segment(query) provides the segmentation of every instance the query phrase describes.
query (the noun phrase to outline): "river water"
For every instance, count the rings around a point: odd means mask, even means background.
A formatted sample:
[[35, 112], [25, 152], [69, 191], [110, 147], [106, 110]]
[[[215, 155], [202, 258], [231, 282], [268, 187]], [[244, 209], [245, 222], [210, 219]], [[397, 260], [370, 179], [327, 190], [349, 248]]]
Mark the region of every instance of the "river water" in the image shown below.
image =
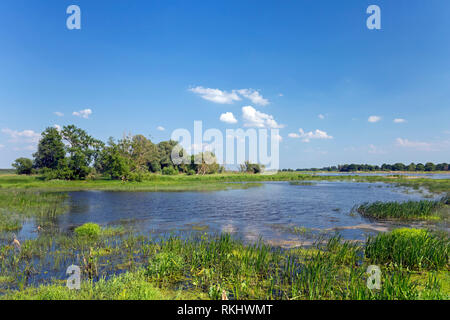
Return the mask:
[[[351, 213], [352, 207], [365, 202], [420, 200], [429, 195], [383, 183], [368, 183], [336, 181], [318, 181], [308, 185], [293, 185], [288, 182], [268, 182], [259, 187], [211, 192], [113, 192], [93, 191], [71, 192], [68, 201], [68, 212], [56, 218], [55, 224], [62, 230], [70, 232], [73, 228], [88, 222], [93, 222], [105, 226], [125, 226], [143, 234], [157, 236], [195, 232], [207, 232], [212, 233], [229, 232], [240, 238], [250, 241], [262, 239], [283, 245], [295, 244], [300, 238], [306, 241], [309, 236], [319, 233], [333, 233], [338, 231], [345, 239], [362, 240], [368, 235], [391, 228], [393, 224], [381, 224]], [[32, 238], [36, 236], [36, 223], [30, 221], [25, 224], [20, 233], [20, 238]]]

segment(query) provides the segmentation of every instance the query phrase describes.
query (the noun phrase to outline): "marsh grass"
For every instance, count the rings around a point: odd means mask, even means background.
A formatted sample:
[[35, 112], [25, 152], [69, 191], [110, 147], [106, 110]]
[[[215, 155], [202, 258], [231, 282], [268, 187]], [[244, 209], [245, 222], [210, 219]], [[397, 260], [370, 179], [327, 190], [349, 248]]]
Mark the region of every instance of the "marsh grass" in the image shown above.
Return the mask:
[[421, 229], [414, 229], [403, 228], [396, 229], [391, 232], [378, 234], [376, 237], [369, 237], [366, 243], [365, 252], [367, 259], [376, 264], [381, 264], [395, 268], [407, 268], [411, 270], [448, 270], [450, 242], [447, 234], [436, 233]]
[[60, 214], [64, 213], [67, 208], [64, 202], [67, 197], [67, 195], [63, 193], [58, 193], [38, 191], [28, 190], [4, 190], [0, 189], [0, 231], [15, 231], [20, 230], [24, 221], [30, 218], [34, 218], [39, 225], [43, 226], [54, 219]]
[[[155, 239], [129, 234], [111, 237], [101, 235], [95, 239], [87, 239], [69, 235], [49, 235], [25, 242], [20, 253], [9, 246], [0, 247], [1, 269], [0, 278], [10, 280], [0, 284], [5, 294], [3, 298], [24, 299], [171, 299], [182, 297], [220, 299], [223, 289], [230, 299], [417, 299], [425, 297], [445, 299], [448, 295], [442, 282], [442, 276], [436, 276], [433, 281], [427, 281], [423, 276], [412, 278], [409, 270], [388, 268], [383, 265], [382, 290], [374, 291], [367, 289], [365, 271], [369, 262], [364, 256], [364, 247], [356, 243], [345, 241], [337, 235], [326, 239], [319, 239], [312, 248], [283, 249], [267, 245], [261, 241], [247, 244], [227, 234], [216, 235], [196, 234], [186, 238], [171, 236]], [[82, 290], [73, 293], [65, 287], [65, 268], [72, 263], [82, 267], [83, 276]], [[54, 274], [46, 280], [40, 276], [46, 272]]]
[[448, 195], [438, 200], [428, 200], [400, 202], [383, 202], [379, 201], [372, 203], [366, 203], [353, 207], [352, 212], [356, 211], [364, 217], [382, 220], [384, 219], [407, 220], [438, 220], [442, 217], [440, 213], [448, 206], [449, 201], [449, 197]]

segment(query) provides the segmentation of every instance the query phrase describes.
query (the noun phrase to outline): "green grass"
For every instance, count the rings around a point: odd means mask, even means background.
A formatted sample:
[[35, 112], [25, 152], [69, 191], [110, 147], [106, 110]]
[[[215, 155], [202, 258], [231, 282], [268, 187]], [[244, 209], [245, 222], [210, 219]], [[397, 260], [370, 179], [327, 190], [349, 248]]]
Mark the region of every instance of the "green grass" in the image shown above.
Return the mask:
[[[44, 181], [40, 176], [20, 176], [14, 175], [4, 176], [0, 176], [0, 189], [34, 189], [50, 191], [76, 191], [94, 189], [92, 190], [125, 191], [207, 191], [224, 190], [234, 188], [245, 188], [258, 186], [257, 182], [270, 181], [339, 181], [368, 182], [382, 182], [394, 184], [398, 186], [409, 187], [419, 190], [423, 187], [431, 192], [448, 192], [450, 189], [450, 179], [429, 179], [425, 178], [411, 179], [407, 177], [397, 176], [322, 176], [291, 172], [281, 172], [273, 175], [234, 173], [230, 173], [207, 175], [202, 176], [196, 175], [182, 175], [170, 176], [154, 174], [149, 176], [148, 180], [140, 182], [126, 182], [101, 179], [82, 181], [66, 181], [58, 180]], [[223, 183], [226, 182], [249, 182], [245, 184], [235, 183]]]
[[[25, 242], [20, 253], [7, 246], [0, 247], [1, 268], [0, 277], [14, 283], [4, 290], [3, 299], [194, 299], [220, 299], [223, 291], [232, 299], [449, 299], [449, 279], [445, 273], [430, 272], [422, 268], [420, 274], [404, 268], [395, 268], [382, 264], [382, 290], [369, 290], [366, 285], [368, 265], [373, 263], [372, 258], [364, 258], [364, 246], [334, 237], [318, 242], [314, 247], [285, 250], [262, 243], [246, 244], [228, 235], [209, 236], [205, 235], [185, 238], [173, 237], [155, 240], [145, 237], [127, 236], [119, 239], [101, 236], [93, 241], [65, 235], [43, 237]], [[32, 275], [28, 270], [41, 273], [47, 270], [64, 269], [73, 262], [81, 267], [83, 278], [81, 291], [67, 290], [64, 279], [54, 279], [49, 283], [35, 287], [28, 285], [23, 279]], [[422, 231], [414, 231], [397, 231], [403, 236], [422, 233]], [[113, 273], [117, 268], [126, 272], [120, 275]], [[382, 250], [392, 250], [389, 246]], [[394, 261], [396, 257], [387, 259]], [[108, 270], [104, 268], [115, 266]]]
[[0, 299], [7, 300], [175, 300], [179, 299], [188, 300], [201, 298], [205, 300], [208, 296], [200, 292], [196, 292], [187, 290], [183, 291], [178, 291], [158, 288], [155, 284], [151, 283], [149, 278], [145, 276], [143, 270], [139, 270], [134, 272], [130, 272], [120, 275], [114, 276], [107, 280], [103, 278], [96, 282], [88, 281], [83, 281], [80, 290], [71, 290], [61, 283], [57, 284], [42, 286], [35, 288], [28, 288], [19, 292], [12, 292], [0, 297]]
[[373, 264], [381, 264], [395, 268], [407, 268], [411, 270], [440, 270], [444, 269], [448, 270], [450, 242], [448, 235], [434, 234], [428, 231], [420, 229], [414, 229], [402, 228], [393, 230], [392, 232], [379, 234], [374, 237], [369, 237], [365, 249], [365, 255]]
[[35, 218], [38, 223], [43, 226], [49, 221], [58, 215], [63, 213], [67, 210], [64, 202], [67, 197], [67, 195], [63, 193], [58, 193], [24, 189], [18, 189], [4, 190], [0, 189], [0, 232], [5, 231], [15, 231], [20, 230], [24, 221], [29, 218]]
[[398, 202], [383, 202], [379, 201], [372, 203], [365, 203], [354, 208], [353, 211], [360, 213], [363, 217], [377, 219], [416, 220], [437, 220], [441, 218], [440, 214], [444, 209], [448, 208], [449, 198], [447, 195], [439, 200], [433, 200], [409, 201], [400, 203]]

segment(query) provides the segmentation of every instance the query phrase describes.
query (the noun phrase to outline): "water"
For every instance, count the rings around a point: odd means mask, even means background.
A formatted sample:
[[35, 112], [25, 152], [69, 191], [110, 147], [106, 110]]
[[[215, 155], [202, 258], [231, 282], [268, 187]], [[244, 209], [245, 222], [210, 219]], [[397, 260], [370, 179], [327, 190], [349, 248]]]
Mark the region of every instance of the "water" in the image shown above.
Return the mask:
[[[292, 227], [303, 227], [314, 233], [339, 231], [345, 238], [363, 240], [368, 233], [372, 233], [381, 228], [389, 227], [349, 213], [353, 206], [364, 202], [383, 201], [402, 201], [423, 199], [425, 195], [415, 192], [405, 192], [406, 189], [382, 183], [361, 183], [330, 181], [320, 181], [307, 186], [292, 185], [288, 182], [266, 182], [260, 187], [233, 190], [209, 192], [109, 192], [91, 191], [73, 192], [69, 194], [69, 211], [57, 218], [56, 223], [63, 231], [68, 231], [87, 222], [93, 222], [104, 226], [111, 225], [125, 225], [143, 234], [159, 235], [197, 231], [214, 233], [223, 232], [230, 232], [244, 240], [253, 241], [259, 238], [285, 244], [299, 239], [299, 234], [292, 231]], [[20, 234], [20, 238], [32, 238], [36, 236], [34, 222], [27, 222]]]
[[313, 175], [324, 176], [396, 176], [396, 175], [422, 178], [435, 179], [450, 179], [450, 174], [430, 173], [425, 173], [403, 172], [393, 172], [385, 173], [379, 172], [375, 173], [363, 172], [321, 172], [317, 173], [313, 173]]

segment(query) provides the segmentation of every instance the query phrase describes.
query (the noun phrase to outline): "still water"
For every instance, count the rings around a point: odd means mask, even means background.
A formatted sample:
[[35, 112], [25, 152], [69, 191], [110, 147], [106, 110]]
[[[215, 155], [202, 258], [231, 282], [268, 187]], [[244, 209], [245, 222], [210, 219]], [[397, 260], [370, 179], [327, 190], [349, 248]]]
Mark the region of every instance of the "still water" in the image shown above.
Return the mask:
[[[351, 182], [319, 181], [309, 185], [292, 185], [288, 182], [268, 182], [259, 187], [245, 189], [209, 192], [106, 192], [94, 191], [72, 192], [68, 200], [69, 212], [58, 217], [56, 223], [62, 231], [70, 231], [74, 228], [87, 222], [93, 222], [105, 226], [124, 225], [143, 234], [159, 236], [175, 233], [204, 232], [216, 233], [221, 232], [229, 232], [244, 240], [253, 241], [259, 238], [281, 244], [299, 240], [299, 232], [293, 232], [294, 227], [301, 228], [309, 232], [301, 232], [303, 239], [309, 233], [333, 232], [338, 231], [347, 239], [363, 240], [368, 233], [373, 233], [393, 226], [380, 224], [361, 217], [357, 214], [351, 214], [352, 206], [366, 202], [380, 201], [402, 201], [423, 199], [425, 194], [383, 183], [359, 183]], [[25, 224], [20, 236], [27, 238], [34, 237], [36, 225], [32, 221]]]

